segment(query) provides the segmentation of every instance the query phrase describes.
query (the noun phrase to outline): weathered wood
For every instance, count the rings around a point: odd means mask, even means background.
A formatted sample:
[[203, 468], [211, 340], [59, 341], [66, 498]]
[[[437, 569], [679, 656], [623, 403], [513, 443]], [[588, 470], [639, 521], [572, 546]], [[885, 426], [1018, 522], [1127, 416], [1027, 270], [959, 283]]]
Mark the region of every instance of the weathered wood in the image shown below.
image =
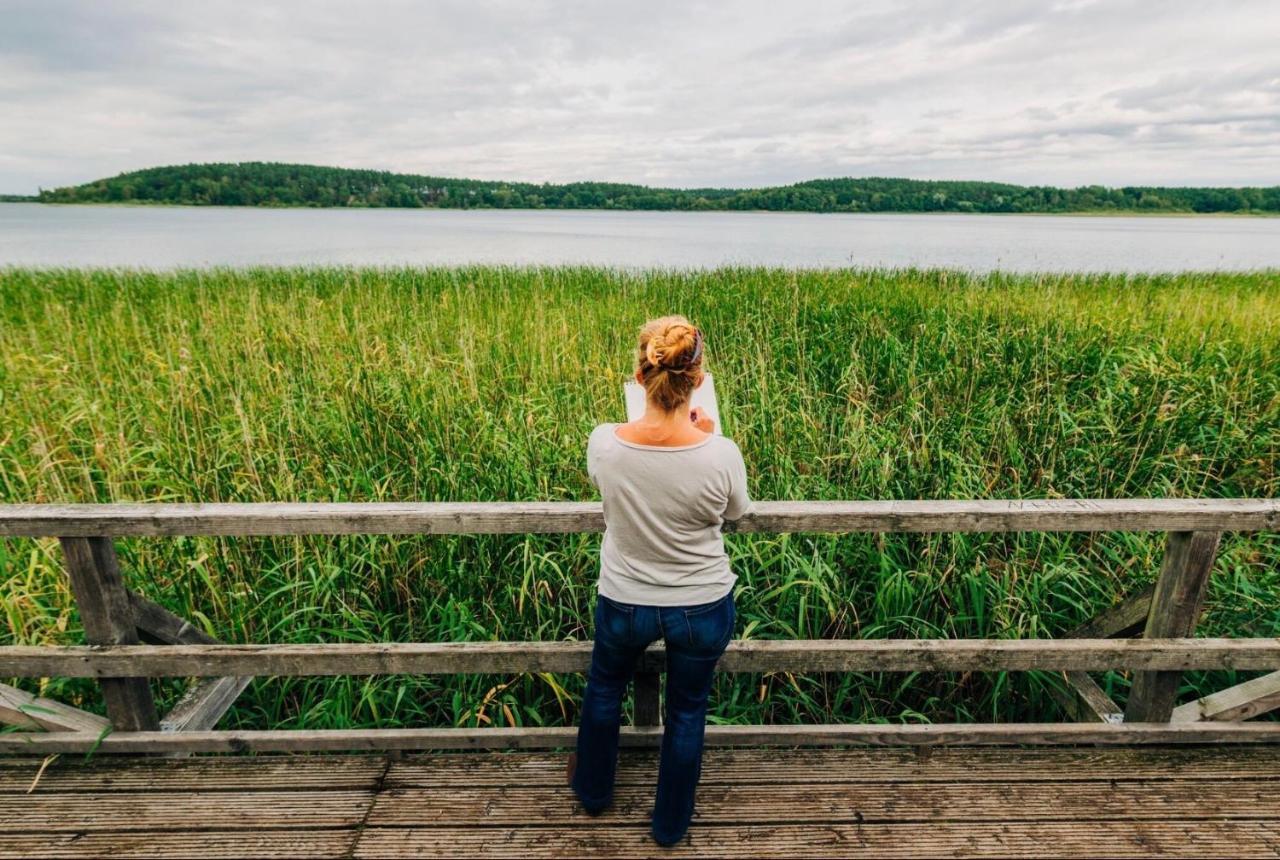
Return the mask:
[[1041, 860], [1088, 860], [1094, 858], [1255, 858], [1274, 860], [1280, 833], [1280, 822], [1270, 821], [1046, 822], [924, 822], [908, 824], [872, 825], [857, 823], [826, 824], [693, 826], [687, 839], [674, 848], [660, 851], [644, 828], [626, 824], [576, 828], [484, 827], [365, 828], [353, 856], [368, 859], [495, 856], [531, 858], [590, 857], [627, 858], [670, 857], [759, 858], [763, 856], [806, 858], [878, 858], [896, 860], [923, 858], [1037, 858]]
[[[213, 728], [252, 680], [252, 676], [225, 676], [203, 679], [191, 686], [180, 700], [160, 722], [160, 729], [168, 731], [200, 730]], [[161, 643], [174, 644], [216, 644], [220, 641], [193, 625], [188, 621], [150, 600], [130, 591], [129, 598], [139, 633]]]
[[282, 790], [233, 792], [191, 791], [144, 791], [124, 792], [101, 790], [92, 792], [44, 794], [36, 804], [25, 795], [0, 796], [5, 812], [3, 829], [7, 832], [91, 832], [95, 831], [178, 830], [211, 823], [230, 828], [321, 828], [354, 827], [361, 823], [373, 803], [372, 790]]
[[[979, 791], [972, 784], [925, 782], [865, 783], [699, 784], [694, 825], [751, 822], [755, 824], [857, 822], [867, 824], [913, 822], [1096, 820], [1276, 819], [1278, 814], [1274, 787], [1269, 780], [1231, 780], [1171, 786], [1163, 781], [1020, 782], [1013, 773], [1008, 781], [984, 784]], [[381, 793], [369, 815], [368, 826], [504, 826], [517, 825], [610, 826], [629, 823], [641, 826], [649, 821], [654, 801], [653, 784], [617, 786], [609, 816], [589, 817], [571, 792], [519, 785], [413, 788]]]
[[1189, 722], [1201, 720], [1225, 721], [1230, 720], [1246, 720], [1280, 708], [1280, 670], [1242, 683], [1175, 708], [1172, 715], [1172, 722]]
[[[379, 783], [389, 764], [383, 755], [286, 755], [230, 757], [225, 756], [175, 759], [150, 757], [143, 758], [95, 757], [86, 762], [83, 757], [61, 757], [40, 772], [43, 759], [29, 757], [0, 765], [0, 793], [41, 795], [51, 793], [114, 791], [267, 791], [286, 787], [291, 790], [318, 789], [372, 789]], [[563, 756], [560, 756], [560, 784], [563, 785]]]
[[67, 731], [101, 733], [111, 724], [104, 718], [48, 698], [39, 697], [8, 685], [0, 684], [0, 723], [26, 729], [39, 729], [47, 731]]
[[[267, 503], [51, 505], [0, 505], [0, 536], [94, 536], [349, 534], [456, 534], [602, 532], [604, 516], [599, 502], [425, 502], [421, 503]], [[1042, 500], [758, 501], [752, 513], [725, 529], [742, 532], [926, 532], [1271, 530], [1280, 525], [1280, 499], [1050, 499]]]
[[583, 816], [563, 780], [564, 753], [463, 753], [403, 757], [388, 765], [386, 757], [239, 757], [175, 761], [62, 757], [46, 770], [34, 792], [25, 794], [38, 759], [21, 768], [0, 762], [0, 786], [8, 772], [22, 773], [11, 789], [0, 788], [0, 857], [546, 856], [1046, 857], [1266, 856], [1280, 847], [1280, 822], [1271, 787], [1280, 767], [1280, 747], [938, 748], [923, 754], [905, 749], [770, 750], [708, 749], [693, 824], [688, 839], [674, 849], [658, 849], [647, 836], [656, 764], [654, 752], [623, 752], [613, 809], [597, 819]]
[[1063, 673], [1068, 686], [1065, 691], [1052, 690], [1055, 698], [1071, 718], [1080, 721], [1091, 721], [1117, 723], [1123, 721], [1123, 711], [1087, 673], [1082, 671], [1069, 671]]
[[[1097, 683], [1085, 671], [1066, 671], [1064, 676], [1068, 686], [1066, 690], [1052, 690], [1052, 694], [1064, 711], [1074, 719], [1084, 721], [1118, 722], [1123, 719], [1123, 711]], [[1155, 588], [1153, 584], [1093, 617], [1067, 634], [1068, 638], [1102, 638], [1128, 636], [1141, 629], [1150, 613], [1150, 607]]]
[[146, 636], [154, 642], [169, 644], [215, 644], [220, 641], [192, 624], [187, 620], [173, 613], [156, 603], [132, 591], [127, 591], [135, 625], [140, 633]]
[[634, 726], [655, 726], [661, 724], [660, 698], [660, 675], [655, 671], [637, 671], [633, 677], [634, 691]]
[[159, 860], [179, 858], [223, 858], [230, 860], [279, 858], [283, 860], [341, 858], [351, 858], [359, 829], [237, 830], [235, 822], [229, 822], [226, 829], [198, 827], [184, 831], [159, 832], [155, 831], [28, 834], [0, 834], [0, 859], [27, 860], [31, 858], [69, 860], [75, 858], [125, 860], [129, 858], [153, 858]]
[[882, 824], [695, 825], [686, 841], [659, 854], [645, 827], [603, 823], [594, 827], [383, 827], [360, 830], [245, 830], [198, 828], [191, 830], [0, 835], [0, 858], [172, 858], [176, 857], [261, 858], [435, 858], [484, 857], [558, 858], [565, 857], [630, 858], [670, 857], [743, 858], [775, 857], [916, 859], [921, 858], [1043, 858], [1047, 860], [1089, 860], [1093, 858], [1273, 858], [1280, 827], [1275, 821], [1191, 821], [1014, 822]]
[[[908, 748], [791, 749], [782, 754], [771, 748], [707, 748], [699, 786], [730, 784], [779, 785], [874, 784], [891, 793], [896, 783], [937, 783], [973, 785], [1008, 782], [1106, 782], [1215, 783], [1280, 779], [1280, 746], [1204, 747], [936, 747], [923, 756]], [[461, 788], [508, 785], [547, 790], [564, 788], [564, 752], [465, 752], [405, 754], [389, 766], [382, 755], [283, 755], [198, 757], [179, 760], [112, 756], [92, 758], [63, 756], [43, 771], [32, 795], [106, 791], [240, 791], [370, 789], [380, 782], [387, 788]], [[658, 760], [653, 750], [628, 749], [620, 756], [616, 785], [653, 788]], [[39, 757], [0, 761], [0, 794], [26, 793], [43, 760]]]
[[1142, 631], [1150, 614], [1150, 609], [1156, 586], [1152, 583], [1124, 599], [1119, 603], [1103, 611], [1088, 621], [1073, 629], [1066, 635], [1070, 638], [1101, 638], [1130, 636]]
[[192, 685], [160, 722], [160, 728], [164, 731], [180, 731], [212, 729], [253, 679], [247, 676], [225, 676], [203, 679]]
[[[112, 540], [107, 537], [62, 537], [60, 541], [65, 555], [67, 572], [88, 642], [93, 645], [128, 646], [137, 645], [138, 639], [127, 591], [120, 573]], [[122, 731], [149, 731], [159, 727], [156, 710], [146, 673], [127, 671], [99, 677], [108, 716], [115, 728]]]
[[[995, 782], [1138, 781], [1185, 782], [1280, 779], [1280, 746], [1144, 746], [1086, 747], [931, 747], [922, 753], [910, 748], [793, 748], [782, 751], [765, 747], [710, 747], [704, 752], [700, 786], [740, 783], [764, 785], [874, 783], [890, 793], [897, 782], [940, 782], [975, 785], [975, 791], [984, 791], [981, 784]], [[408, 753], [392, 763], [383, 783], [388, 788], [422, 787], [437, 788], [506, 785], [559, 788], [564, 785], [565, 753], [544, 751], [466, 752]], [[632, 748], [620, 754], [615, 785], [654, 786], [658, 762], [656, 751]]]
[[[928, 724], [710, 725], [705, 732], [707, 745], [826, 746], [852, 744], [876, 746], [1105, 744], [1280, 743], [1280, 722], [1197, 722], [1097, 724], [1071, 723], [989, 724]], [[479, 729], [390, 729], [151, 732], [115, 732], [103, 738], [82, 733], [45, 733], [0, 734], [0, 754], [70, 753], [97, 750], [104, 753], [359, 751], [430, 749], [520, 749], [572, 747], [578, 731], [573, 727], [506, 727]], [[661, 727], [622, 727], [621, 742], [625, 746], [655, 746], [663, 736]]]
[[[230, 675], [314, 675], [433, 674], [584, 671], [589, 665], [592, 642], [355, 643], [255, 645], [79, 646], [0, 646], [0, 677], [109, 677], [125, 673], [158, 677], [208, 677]], [[910, 639], [846, 640], [738, 640], [731, 643], [717, 666], [724, 672], [796, 671], [985, 671], [1145, 669], [1273, 669], [1280, 665], [1280, 638], [1238, 639], [1232, 638], [1111, 640], [914, 640]], [[654, 672], [664, 664], [664, 646], [655, 644], [645, 655], [643, 665]]]
[[[1170, 532], [1162, 566], [1144, 632], [1146, 639], [1192, 636], [1200, 614], [1221, 535], [1215, 531]], [[1125, 712], [1125, 720], [1137, 722], [1157, 722], [1170, 720], [1175, 703], [1181, 674], [1175, 670], [1137, 672], [1134, 676]]]

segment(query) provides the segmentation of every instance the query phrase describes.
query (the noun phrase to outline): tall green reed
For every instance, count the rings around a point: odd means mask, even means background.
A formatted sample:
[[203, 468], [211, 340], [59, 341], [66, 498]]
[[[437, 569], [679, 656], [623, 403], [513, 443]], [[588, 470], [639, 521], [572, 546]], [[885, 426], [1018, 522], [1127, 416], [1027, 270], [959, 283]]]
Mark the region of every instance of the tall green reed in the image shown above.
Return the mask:
[[[944, 271], [632, 271], [469, 267], [452, 269], [267, 269], [154, 272], [0, 270], [0, 501], [549, 500], [593, 498], [583, 467], [583, 441], [596, 422], [620, 419], [634, 333], [646, 317], [682, 311], [704, 327], [727, 428], [746, 454], [755, 498], [993, 498], [1196, 496], [1276, 496], [1280, 412], [1280, 277], [1275, 273], [1158, 276], [972, 275]], [[228, 641], [267, 642], [588, 638], [599, 536], [206, 538], [119, 542], [130, 584]], [[1154, 578], [1162, 537], [1119, 533], [1095, 535], [735, 535], [727, 538], [739, 581], [740, 637], [1053, 636]], [[580, 677], [531, 674], [501, 677], [288, 679], [254, 682], [228, 720], [235, 725], [283, 726], [555, 724], [574, 720]], [[779, 675], [718, 678], [713, 720], [748, 721], [1054, 718], [1049, 676], [1037, 674]], [[0, 601], [9, 643], [75, 643], [80, 632], [55, 541], [0, 541]], [[1280, 634], [1280, 545], [1269, 535], [1232, 535], [1224, 542], [1204, 630], [1239, 635]], [[91, 683], [51, 678], [31, 686], [96, 709]], [[1184, 695], [1237, 680], [1233, 673], [1191, 673]], [[1102, 680], [1121, 699], [1128, 681], [1112, 672]]]

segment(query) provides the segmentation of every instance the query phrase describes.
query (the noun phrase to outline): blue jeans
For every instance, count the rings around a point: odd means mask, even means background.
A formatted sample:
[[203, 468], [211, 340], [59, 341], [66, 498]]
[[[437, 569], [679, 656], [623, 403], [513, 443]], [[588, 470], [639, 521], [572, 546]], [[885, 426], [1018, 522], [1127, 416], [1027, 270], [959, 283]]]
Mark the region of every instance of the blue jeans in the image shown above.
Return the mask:
[[645, 648], [660, 637], [666, 641], [665, 727], [662, 740], [652, 830], [653, 839], [666, 846], [682, 840], [693, 815], [696, 788], [700, 775], [707, 706], [715, 665], [731, 639], [736, 614], [732, 592], [711, 603], [674, 607], [625, 604], [598, 594], [595, 610], [595, 638], [577, 738], [578, 762], [571, 787], [588, 812], [599, 812], [612, 803], [617, 762], [622, 697]]

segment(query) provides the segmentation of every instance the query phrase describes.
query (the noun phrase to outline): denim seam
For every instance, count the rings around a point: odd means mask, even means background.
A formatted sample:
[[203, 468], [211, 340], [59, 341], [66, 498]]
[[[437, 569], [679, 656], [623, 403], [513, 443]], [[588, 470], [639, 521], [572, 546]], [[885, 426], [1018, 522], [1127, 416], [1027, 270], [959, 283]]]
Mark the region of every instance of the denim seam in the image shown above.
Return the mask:
[[[686, 623], [690, 642], [693, 642], [694, 634], [692, 628], [691, 617], [699, 617], [706, 614], [715, 609], [719, 608], [723, 608], [722, 603], [731, 596], [727, 593], [725, 597], [711, 605], [702, 609], [697, 612], [691, 613], [687, 610], [682, 611], [682, 615]], [[736, 612], [731, 610], [726, 639], [723, 645], [718, 646], [723, 650], [732, 639], [733, 629], [736, 623]]]
[[720, 598], [710, 603], [694, 608], [687, 608], [683, 610], [685, 617], [696, 616], [708, 613], [720, 608], [722, 604], [732, 596], [732, 592], [730, 591]]
[[634, 606], [629, 604], [625, 604], [607, 597], [606, 595], [601, 594], [597, 595], [617, 611], [622, 612], [630, 616], [634, 615]]

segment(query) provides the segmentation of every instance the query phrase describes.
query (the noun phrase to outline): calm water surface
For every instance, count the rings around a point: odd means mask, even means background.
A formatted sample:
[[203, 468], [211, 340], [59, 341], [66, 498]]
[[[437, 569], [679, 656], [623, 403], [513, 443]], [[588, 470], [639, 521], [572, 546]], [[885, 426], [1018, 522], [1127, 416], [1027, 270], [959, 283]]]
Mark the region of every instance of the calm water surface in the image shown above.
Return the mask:
[[903, 266], [951, 267], [972, 270], [1146, 272], [1280, 267], [1280, 218], [1098, 217], [991, 215], [615, 212], [606, 211], [286, 209], [0, 204], [0, 266], [122, 266], [154, 268], [302, 264], [595, 264], [626, 267], [707, 267], [736, 264], [802, 267]]

